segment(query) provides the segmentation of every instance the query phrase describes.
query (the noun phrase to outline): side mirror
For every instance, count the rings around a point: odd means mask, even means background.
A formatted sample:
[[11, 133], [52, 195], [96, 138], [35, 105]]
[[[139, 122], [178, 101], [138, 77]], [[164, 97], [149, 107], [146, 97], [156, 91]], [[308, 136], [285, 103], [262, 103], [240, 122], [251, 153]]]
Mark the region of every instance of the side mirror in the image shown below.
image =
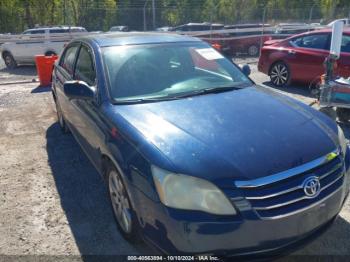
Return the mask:
[[243, 73], [247, 76], [249, 76], [251, 74], [251, 70], [250, 66], [246, 64], [247, 65], [244, 65], [241, 69]]
[[86, 83], [82, 81], [68, 81], [64, 83], [64, 92], [66, 96], [70, 99], [74, 99], [91, 100], [93, 99], [95, 95], [95, 91]]

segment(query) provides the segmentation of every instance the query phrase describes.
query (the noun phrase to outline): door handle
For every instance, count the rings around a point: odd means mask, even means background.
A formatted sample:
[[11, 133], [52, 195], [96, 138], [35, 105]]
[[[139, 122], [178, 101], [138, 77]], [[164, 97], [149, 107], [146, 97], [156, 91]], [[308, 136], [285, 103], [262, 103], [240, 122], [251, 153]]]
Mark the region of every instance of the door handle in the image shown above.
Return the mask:
[[288, 54], [294, 55], [295, 53], [296, 55], [296, 51], [292, 50], [288, 50]]

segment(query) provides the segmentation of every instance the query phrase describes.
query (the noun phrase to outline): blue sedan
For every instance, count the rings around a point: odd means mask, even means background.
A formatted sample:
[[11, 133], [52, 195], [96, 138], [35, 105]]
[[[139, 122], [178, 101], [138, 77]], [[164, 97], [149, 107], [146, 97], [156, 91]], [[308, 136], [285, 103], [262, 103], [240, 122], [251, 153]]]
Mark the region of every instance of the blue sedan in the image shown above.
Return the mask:
[[319, 231], [331, 223], [340, 211], [349, 190], [349, 150], [342, 130], [327, 116], [293, 99], [256, 85], [235, 65], [207, 44], [195, 38], [171, 34], [145, 33], [120, 33], [82, 37], [73, 41], [66, 46], [53, 72], [53, 95], [57, 110], [58, 120], [63, 132], [71, 132], [96, 168], [108, 183], [111, 203], [120, 232], [131, 242], [143, 238], [166, 254], [253, 254], [282, 249]]

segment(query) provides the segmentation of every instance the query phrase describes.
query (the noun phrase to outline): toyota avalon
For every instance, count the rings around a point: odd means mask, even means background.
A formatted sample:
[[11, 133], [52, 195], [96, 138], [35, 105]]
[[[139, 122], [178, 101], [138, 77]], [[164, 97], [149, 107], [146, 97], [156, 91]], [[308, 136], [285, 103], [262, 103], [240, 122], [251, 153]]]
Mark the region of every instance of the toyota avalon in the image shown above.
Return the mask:
[[284, 248], [312, 236], [331, 223], [340, 211], [349, 190], [349, 150], [342, 130], [327, 116], [293, 99], [256, 85], [234, 64], [205, 43], [195, 38], [171, 34], [147, 33], [103, 34], [76, 39], [66, 46], [53, 71], [53, 95], [57, 110], [58, 120], [63, 132], [71, 132], [100, 173], [107, 181], [111, 203], [120, 232], [131, 242], [142, 238], [167, 254], [252, 254]]

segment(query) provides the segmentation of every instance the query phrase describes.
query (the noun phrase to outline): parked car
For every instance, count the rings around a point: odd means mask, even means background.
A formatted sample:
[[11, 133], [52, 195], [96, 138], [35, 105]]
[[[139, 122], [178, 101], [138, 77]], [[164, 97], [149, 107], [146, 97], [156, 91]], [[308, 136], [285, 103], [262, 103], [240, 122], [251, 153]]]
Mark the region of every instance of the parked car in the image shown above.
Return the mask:
[[85, 28], [81, 27], [62, 26], [59, 26], [55, 27], [44, 27], [29, 29], [22, 32], [22, 35], [44, 34], [46, 33], [53, 34], [68, 33], [87, 32], [87, 31]]
[[163, 32], [171, 31], [172, 27], [166, 26], [162, 27], [160, 27], [156, 29], [156, 31]]
[[338, 214], [349, 191], [349, 169], [350, 153], [343, 133], [336, 123], [325, 115], [293, 99], [268, 89], [257, 86], [230, 61], [199, 39], [175, 34], [143, 33], [130, 33], [122, 35], [101, 34], [73, 40], [65, 49], [54, 69], [52, 90], [60, 126], [64, 132], [71, 131], [99, 172], [107, 180], [112, 206], [120, 232], [130, 241], [139, 239], [140, 235], [163, 252], [173, 254], [259, 254], [265, 251], [282, 248], [315, 234], [329, 225]]
[[65, 44], [71, 40], [73, 36], [72, 33], [78, 34], [87, 32], [86, 28], [80, 27], [59, 26], [57, 27], [47, 27], [28, 29], [21, 34], [5, 38], [0, 50], [3, 59], [7, 68], [11, 69], [15, 68], [19, 64], [33, 64], [35, 59], [35, 55], [59, 55]]
[[127, 32], [129, 31], [129, 27], [127, 26], [114, 26], [110, 28], [109, 31], [110, 32]]
[[[324, 64], [324, 60], [329, 54], [331, 35], [331, 29], [325, 29], [314, 31], [293, 36], [284, 40], [274, 40], [266, 42], [261, 51], [258, 66], [258, 70], [270, 76], [271, 82], [277, 86], [285, 86], [294, 81], [309, 84], [312, 82], [317, 82], [321, 75], [325, 73]], [[337, 63], [338, 67], [335, 73], [340, 76], [345, 77], [350, 77], [350, 29], [344, 29], [340, 58]]]
[[272, 25], [268, 24], [235, 24], [231, 25], [226, 25], [225, 24], [224, 29], [241, 29], [252, 28], [256, 28], [269, 27]]
[[219, 30], [224, 28], [224, 25], [222, 24], [213, 24], [205, 22], [203, 23], [190, 23], [174, 27], [169, 30], [170, 31], [182, 32], [193, 31], [204, 31], [215, 30]]
[[260, 48], [261, 44], [267, 41], [272, 39], [272, 33], [271, 29], [264, 29], [264, 33], [262, 28], [245, 28], [247, 29], [231, 30], [228, 32], [223, 32], [215, 33], [208, 35], [204, 35], [196, 36], [216, 46], [220, 46], [220, 52], [228, 56], [244, 55], [248, 55], [254, 57], [259, 56]]
[[275, 30], [273, 38], [275, 39], [280, 38], [278, 39], [283, 39], [293, 35], [302, 33], [312, 31], [316, 29], [319, 29], [319, 26], [315, 25], [308, 24], [304, 23], [281, 23], [275, 26]]

